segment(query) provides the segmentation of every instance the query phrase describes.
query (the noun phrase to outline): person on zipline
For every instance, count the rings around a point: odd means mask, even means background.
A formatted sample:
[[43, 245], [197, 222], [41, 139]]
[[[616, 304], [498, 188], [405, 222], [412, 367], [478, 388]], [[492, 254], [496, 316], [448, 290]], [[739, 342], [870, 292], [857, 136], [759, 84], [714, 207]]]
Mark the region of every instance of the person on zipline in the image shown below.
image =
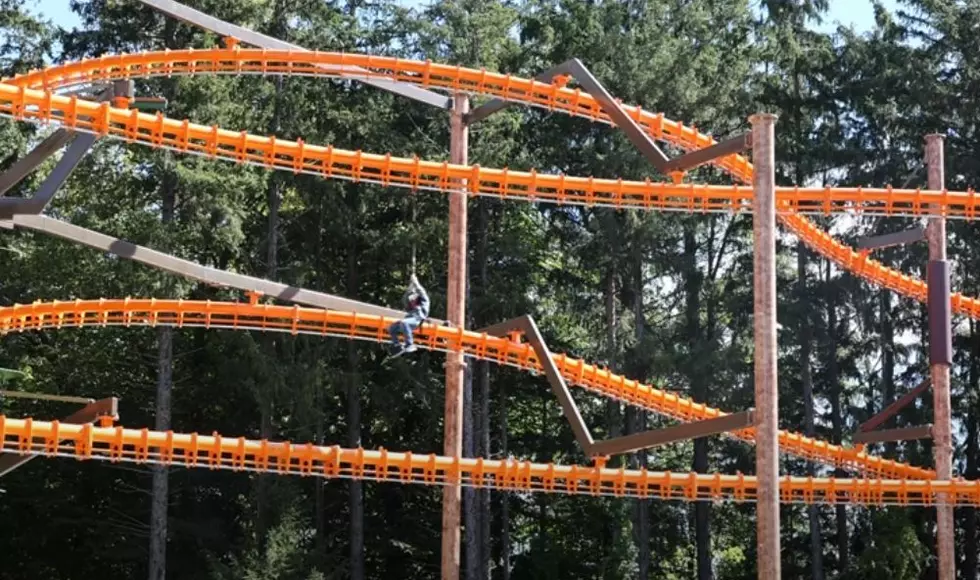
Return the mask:
[[[412, 274], [409, 285], [405, 293], [403, 300], [406, 305], [406, 316], [401, 320], [394, 322], [389, 329], [391, 337], [392, 357], [408, 352], [413, 352], [417, 349], [413, 341], [413, 330], [419, 327], [428, 316], [430, 303], [429, 297], [424, 289], [417, 280], [416, 276]], [[400, 345], [399, 334], [405, 334], [405, 346]]]

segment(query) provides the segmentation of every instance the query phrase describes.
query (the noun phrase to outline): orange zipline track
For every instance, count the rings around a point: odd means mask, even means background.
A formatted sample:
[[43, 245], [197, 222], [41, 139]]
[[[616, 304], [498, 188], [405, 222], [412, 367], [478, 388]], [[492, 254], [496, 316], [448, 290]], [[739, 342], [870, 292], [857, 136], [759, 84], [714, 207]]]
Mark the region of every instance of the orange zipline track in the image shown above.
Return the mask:
[[[274, 168], [306, 172], [330, 177], [446, 191], [454, 178], [468, 179], [470, 193], [531, 201], [549, 200], [561, 203], [682, 211], [742, 211], [751, 203], [751, 188], [674, 184], [586, 178], [489, 169], [367, 154], [222, 130], [82, 100], [55, 96], [26, 87], [50, 89], [101, 80], [179, 74], [281, 74], [386, 78], [438, 88], [492, 95], [610, 123], [591, 95], [556, 85], [458, 67], [364, 55], [240, 49], [236, 48], [110, 56], [53, 67], [0, 83], [0, 114], [30, 120], [57, 121], [76, 129], [146, 144]], [[974, 192], [932, 192], [917, 190], [842, 188], [805, 189], [780, 188], [780, 217], [805, 243], [834, 262], [867, 279], [920, 300], [926, 297], [926, 284], [869, 259], [834, 240], [798, 212], [832, 213], [846, 211], [878, 215], [925, 215], [925, 204], [938, 204], [947, 216], [974, 219], [977, 205]], [[624, 107], [651, 135], [687, 150], [713, 145], [714, 140], [688, 127], [634, 107]], [[741, 156], [732, 155], [713, 162], [743, 181], [751, 180], [752, 165]], [[954, 311], [980, 318], [980, 301], [957, 294], [951, 299]], [[369, 72], [343, 70], [353, 65], [370, 68]]]
[[[48, 69], [0, 85], [0, 111], [15, 118], [50, 122], [61, 117], [67, 127], [175, 150], [323, 176], [418, 189], [451, 191], [453, 180], [466, 180], [469, 193], [519, 200], [685, 212], [746, 212], [752, 204], [752, 187], [604, 179], [451, 164], [326, 147], [210, 127], [90, 101], [51, 95], [50, 88], [62, 82], [94, 81], [135, 76], [216, 73], [317, 74], [318, 65], [325, 65], [330, 77], [342, 73], [337, 67], [354, 65], [374, 68], [373, 76], [436, 87], [506, 96], [525, 95], [522, 101], [596, 119], [604, 118], [597, 102], [586, 93], [545, 83], [457, 67], [374, 56], [292, 51], [215, 49], [111, 56], [60, 67], [80, 71], [73, 77]], [[975, 193], [883, 188], [777, 188], [782, 211], [820, 213], [856, 212], [871, 215], [923, 216], [940, 211], [949, 218], [975, 219], [980, 202]], [[710, 144], [710, 138], [676, 124], [674, 134], [680, 143], [689, 138], [691, 147]], [[653, 133], [665, 134], [666, 123], [662, 116], [654, 116]], [[726, 164], [743, 175], [749, 166], [729, 160]], [[378, 67], [387, 63], [393, 68], [378, 73]], [[645, 118], [641, 111], [633, 107], [631, 114]], [[49, 90], [26, 88], [36, 85]]]
[[[83, 83], [146, 76], [186, 74], [286, 74], [390, 79], [424, 86], [505, 98], [509, 100], [560, 111], [607, 124], [611, 122], [592, 96], [577, 89], [477, 69], [369, 55], [299, 51], [249, 50], [236, 47], [231, 49], [183, 50], [107, 56], [51, 67], [3, 81], [0, 85], [0, 110], [11, 116], [25, 118], [28, 96], [39, 110], [26, 118], [51, 121], [56, 103], [67, 125], [118, 137], [120, 127], [125, 128], [122, 138], [174, 149], [275, 168], [305, 171], [336, 178], [372, 180], [387, 185], [406, 185], [393, 179], [391, 161], [399, 158], [317, 147], [322, 159], [307, 166], [304, 153], [313, 146], [207, 127], [196, 145], [190, 135], [192, 126], [200, 134], [202, 126], [108, 107], [104, 104], [53, 97], [19, 90], [25, 88], [53, 89]], [[952, 217], [976, 217], [975, 192], [958, 193], [884, 189], [781, 189], [779, 216], [785, 225], [816, 252], [864, 279], [923, 302], [928, 288], [923, 280], [896, 271], [838, 242], [797, 211], [804, 209], [826, 213], [847, 210], [893, 215], [922, 213], [924, 204], [936, 202]], [[540, 174], [494, 170], [495, 187], [480, 189], [479, 181], [469, 187], [477, 193], [532, 201], [546, 199], [562, 203], [579, 203], [666, 210], [700, 211], [744, 209], [751, 196], [750, 189], [727, 188], [727, 198], [709, 198], [713, 190], [704, 186], [689, 186], [587, 179], [553, 176], [552, 191], [542, 189]], [[631, 105], [623, 107], [650, 135], [687, 151], [714, 145], [714, 139], [680, 123]], [[463, 178], [490, 176], [489, 170], [413, 160], [408, 160], [409, 187], [448, 190], [450, 173]], [[751, 183], [753, 167], [742, 155], [731, 155], [711, 162], [744, 183]], [[980, 319], [980, 300], [954, 293], [951, 308], [958, 314]], [[79, 120], [79, 106], [96, 116]], [[217, 142], [222, 135], [233, 140], [220, 147]], [[354, 73], [343, 68], [352, 66], [367, 69]], [[431, 172], [426, 181], [418, 174], [424, 169]], [[569, 189], [569, 184], [576, 179], [580, 190]], [[282, 159], [290, 145], [293, 158]], [[335, 168], [342, 152], [346, 163]], [[364, 166], [373, 161], [373, 173]], [[613, 186], [597, 190], [596, 184]], [[518, 174], [525, 185], [517, 185]]]
[[[48, 302], [0, 307], [0, 333], [81, 327], [170, 325], [180, 327], [200, 327], [212, 329], [261, 330], [320, 335], [384, 342], [388, 340], [388, 326], [395, 320], [380, 316], [291, 306], [226, 302], [144, 299], [102, 299]], [[725, 414], [719, 410], [561, 354], [553, 354], [553, 360], [567, 381], [590, 391], [650, 410], [681, 421], [692, 421], [713, 418]], [[933, 480], [937, 477], [934, 471], [870, 455], [859, 449], [847, 448], [787, 431], [779, 431], [780, 451], [806, 459], [818, 461], [874, 478]], [[429, 350], [461, 352], [472, 357], [542, 374], [543, 370], [530, 344], [453, 327], [427, 324], [419, 331], [416, 344]], [[749, 442], [755, 440], [755, 428], [731, 432], [733, 437]]]
[[[455, 484], [504, 490], [685, 500], [714, 500], [755, 501], [757, 492], [755, 476], [661, 472], [594, 466], [542, 464], [525, 461], [451, 457], [380, 450], [355, 449], [229, 437], [106, 426], [83, 425], [10, 418], [0, 415], [0, 450], [15, 453], [66, 457], [87, 460], [175, 465], [190, 467], [434, 485]], [[780, 500], [784, 503], [847, 503], [865, 505], [935, 505], [939, 503], [980, 507], [980, 482], [963, 480], [939, 481], [822, 478], [785, 476], [780, 478]]]

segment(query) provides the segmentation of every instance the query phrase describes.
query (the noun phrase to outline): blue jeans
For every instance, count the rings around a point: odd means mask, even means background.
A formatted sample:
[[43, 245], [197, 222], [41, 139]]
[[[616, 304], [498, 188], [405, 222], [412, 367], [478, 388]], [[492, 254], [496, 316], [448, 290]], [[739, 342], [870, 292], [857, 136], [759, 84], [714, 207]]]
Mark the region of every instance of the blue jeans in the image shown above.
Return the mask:
[[413, 330], [421, 324], [421, 320], [413, 316], [409, 316], [401, 320], [395, 322], [388, 328], [391, 336], [391, 344], [396, 347], [399, 346], [398, 335], [405, 334], [405, 347], [413, 345]]

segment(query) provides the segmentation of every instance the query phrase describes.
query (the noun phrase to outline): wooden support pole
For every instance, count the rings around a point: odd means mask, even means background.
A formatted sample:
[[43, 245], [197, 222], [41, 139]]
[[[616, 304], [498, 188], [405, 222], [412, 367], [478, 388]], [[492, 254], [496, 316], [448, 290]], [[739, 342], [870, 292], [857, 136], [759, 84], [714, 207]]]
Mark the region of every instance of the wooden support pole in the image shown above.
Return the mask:
[[[449, 207], [449, 249], [447, 305], [447, 317], [450, 323], [460, 328], [465, 327], [465, 310], [467, 250], [466, 246], [467, 218], [467, 196], [464, 183], [460, 181], [458, 189], [450, 194]], [[462, 455], [463, 386], [465, 367], [464, 356], [460, 353], [448, 353], [446, 368], [445, 425], [444, 455], [458, 457]], [[441, 568], [443, 580], [458, 580], [460, 564], [460, 533], [461, 487], [457, 484], [443, 487], [442, 546]], [[454, 106], [451, 117], [450, 161], [462, 165], [468, 164], [468, 127], [463, 119], [469, 110], [469, 100], [466, 95], [458, 94], [454, 96]]]
[[773, 580], [781, 577], [779, 493], [776, 300], [775, 240], [776, 236], [774, 151], [775, 147], [774, 131], [776, 114], [756, 114], [751, 117], [754, 173], [753, 180], [754, 299], [754, 363], [756, 435], [756, 468], [758, 480], [757, 521], [757, 567], [759, 580]]
[[[944, 216], [930, 217], [926, 231], [929, 248], [929, 280], [930, 373], [934, 400], [933, 445], [937, 479], [950, 480], [952, 476], [952, 452], [950, 383], [951, 347], [951, 329], [949, 283], [949, 271], [946, 252], [946, 226]], [[937, 548], [939, 580], [955, 580], [955, 553], [953, 507], [940, 504], [937, 508]], [[943, 136], [938, 134], [926, 135], [926, 162], [928, 174], [928, 189], [944, 190], [944, 159]]]

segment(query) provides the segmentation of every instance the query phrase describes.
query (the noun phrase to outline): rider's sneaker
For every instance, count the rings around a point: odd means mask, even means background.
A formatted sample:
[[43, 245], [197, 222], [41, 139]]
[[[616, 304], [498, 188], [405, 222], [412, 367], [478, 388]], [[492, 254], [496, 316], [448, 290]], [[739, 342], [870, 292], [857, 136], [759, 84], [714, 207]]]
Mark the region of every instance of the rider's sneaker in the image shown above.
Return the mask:
[[418, 347], [414, 344], [413, 344], [404, 348], [404, 352], [409, 353], [414, 352], [418, 350]]

